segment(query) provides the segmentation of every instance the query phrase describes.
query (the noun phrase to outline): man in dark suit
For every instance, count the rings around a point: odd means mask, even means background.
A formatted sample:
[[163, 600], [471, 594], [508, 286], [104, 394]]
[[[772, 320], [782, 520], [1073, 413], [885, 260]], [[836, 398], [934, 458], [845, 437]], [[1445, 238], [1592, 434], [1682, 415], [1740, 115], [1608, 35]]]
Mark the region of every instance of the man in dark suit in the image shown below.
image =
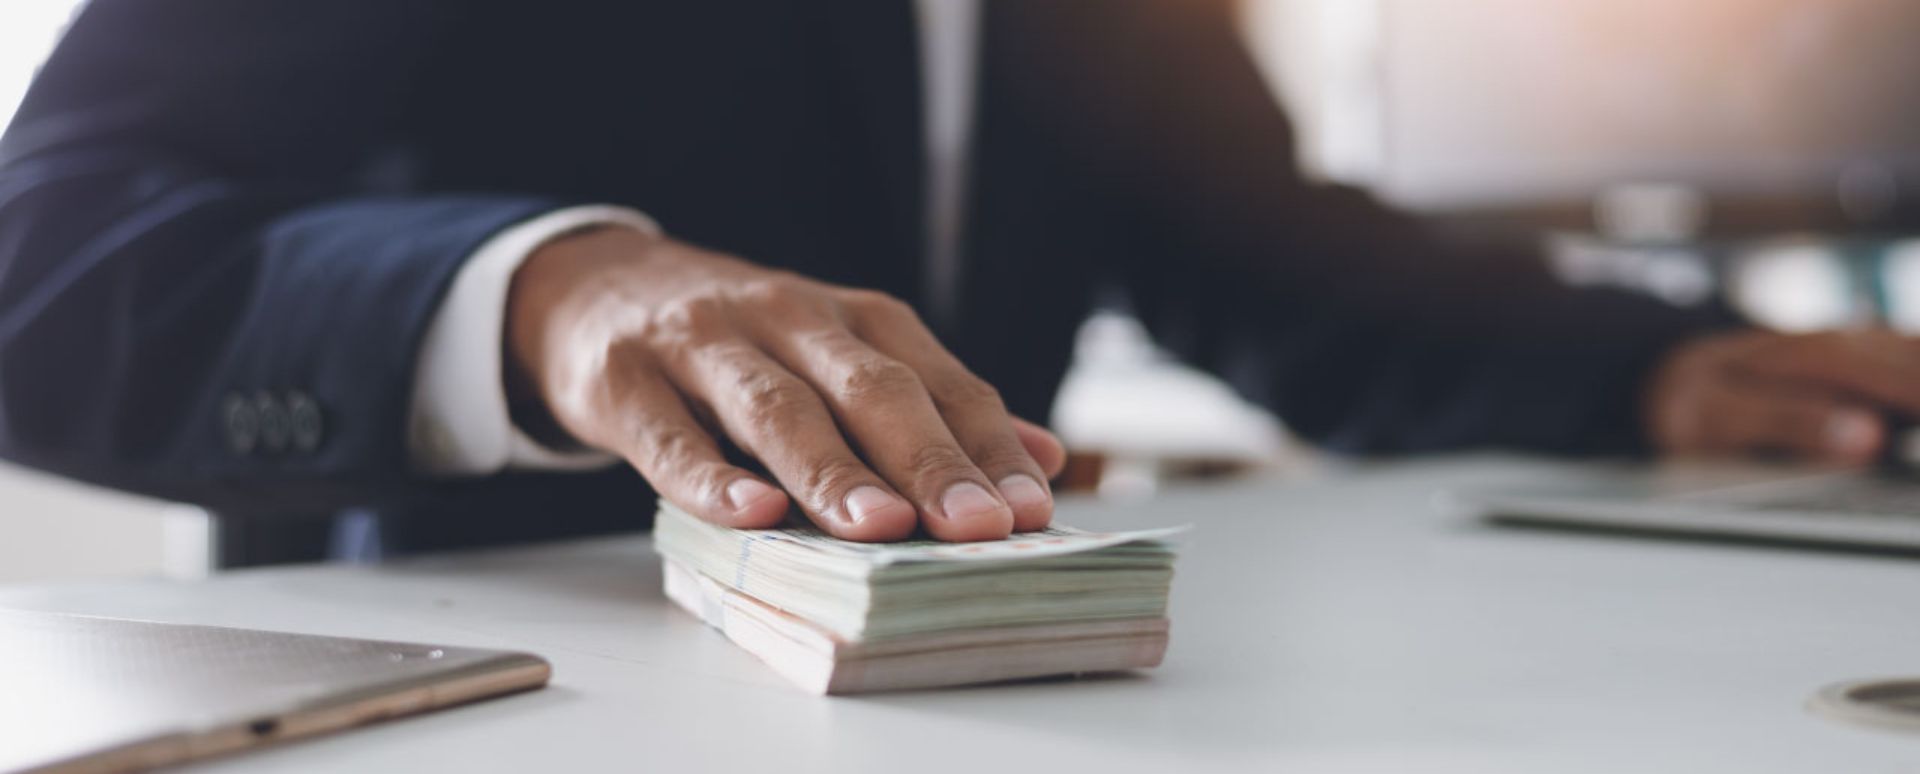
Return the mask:
[[206, 504], [224, 514], [379, 512], [386, 545], [404, 549], [570, 534], [644, 524], [650, 486], [709, 520], [744, 526], [771, 524], [795, 505], [833, 534], [893, 540], [918, 527], [950, 541], [998, 537], [1047, 522], [1060, 444], [1020, 417], [1043, 418], [1097, 287], [1120, 286], [1162, 343], [1220, 374], [1310, 438], [1339, 450], [1405, 452], [1488, 444], [1561, 451], [1720, 451], [1770, 447], [1862, 459], [1884, 444], [1883, 414], [1920, 409], [1912, 342], [1888, 335], [1785, 337], [1721, 331], [1732, 319], [1609, 290], [1560, 288], [1531, 253], [1458, 254], [1358, 192], [1309, 184], [1293, 165], [1290, 129], [1240, 44], [1227, 1], [873, 0], [803, 3], [95, 0], [48, 63], [0, 146], [0, 450], [16, 461], [105, 485]]

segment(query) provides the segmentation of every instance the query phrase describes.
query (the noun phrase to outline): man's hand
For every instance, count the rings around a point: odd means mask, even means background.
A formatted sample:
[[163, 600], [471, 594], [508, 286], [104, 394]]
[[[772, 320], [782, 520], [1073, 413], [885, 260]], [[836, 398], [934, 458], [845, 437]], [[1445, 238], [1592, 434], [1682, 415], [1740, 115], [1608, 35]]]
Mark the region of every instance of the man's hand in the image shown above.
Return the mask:
[[1650, 381], [1646, 417], [1651, 438], [1662, 452], [1708, 454], [1779, 452], [1834, 462], [1861, 463], [1873, 460], [1889, 442], [1891, 418], [1920, 418], [1920, 340], [1880, 329], [1799, 335], [1747, 332], [1709, 336], [1680, 345], [1667, 356]]
[[[506, 339], [509, 381], [537, 397], [557, 425], [583, 443], [623, 456], [667, 499], [715, 523], [746, 528], [772, 526], [784, 518], [791, 497], [818, 526], [841, 538], [871, 541], [902, 539], [920, 525], [943, 541], [987, 540], [1046, 526], [1053, 510], [1047, 480], [1064, 465], [1064, 450], [1049, 432], [1008, 415], [997, 393], [945, 350], [906, 304], [879, 293], [834, 286], [628, 229], [606, 228], [561, 238], [534, 252], [516, 273], [510, 293]], [[723, 457], [720, 434], [765, 466], [786, 493]]]

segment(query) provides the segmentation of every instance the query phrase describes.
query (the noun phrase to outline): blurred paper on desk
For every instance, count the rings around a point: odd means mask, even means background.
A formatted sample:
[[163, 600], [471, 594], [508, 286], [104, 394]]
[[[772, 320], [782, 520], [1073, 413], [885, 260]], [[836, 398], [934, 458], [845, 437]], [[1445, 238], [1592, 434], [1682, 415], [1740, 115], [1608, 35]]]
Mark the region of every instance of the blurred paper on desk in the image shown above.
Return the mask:
[[655, 546], [664, 557], [667, 595], [810, 692], [838, 693], [946, 686], [1051, 675], [1147, 668], [1159, 664], [1168, 642], [1167, 599], [1175, 554], [1164, 539], [1185, 528], [1119, 533], [1090, 533], [1058, 527], [1001, 541], [969, 544], [859, 544], [836, 540], [812, 529], [739, 530], [708, 524], [664, 502], [656, 521]]

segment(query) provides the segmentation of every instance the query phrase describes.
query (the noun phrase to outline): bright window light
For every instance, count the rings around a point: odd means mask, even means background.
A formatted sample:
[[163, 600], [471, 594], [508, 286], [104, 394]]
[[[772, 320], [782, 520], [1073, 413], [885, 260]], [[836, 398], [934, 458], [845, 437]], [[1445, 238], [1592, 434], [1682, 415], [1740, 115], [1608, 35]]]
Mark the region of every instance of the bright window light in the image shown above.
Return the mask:
[[81, 0], [4, 0], [0, 5], [0, 126], [9, 123], [33, 76], [51, 50], [79, 4]]

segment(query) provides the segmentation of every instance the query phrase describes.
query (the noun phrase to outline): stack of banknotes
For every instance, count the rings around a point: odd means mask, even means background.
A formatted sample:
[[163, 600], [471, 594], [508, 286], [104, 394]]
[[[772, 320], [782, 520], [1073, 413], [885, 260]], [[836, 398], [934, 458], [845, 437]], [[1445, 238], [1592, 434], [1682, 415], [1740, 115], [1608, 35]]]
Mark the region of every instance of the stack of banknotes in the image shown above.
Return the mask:
[[996, 542], [953, 544], [928, 541], [870, 544], [841, 541], [805, 525], [769, 530], [738, 530], [710, 524], [664, 502], [656, 519], [655, 546], [663, 558], [666, 595], [804, 689], [825, 694], [924, 688], [1067, 674], [1130, 670], [1158, 666], [1168, 644], [1167, 602], [1175, 555], [1166, 539], [1182, 528], [1110, 533], [1086, 532], [1058, 526]]

